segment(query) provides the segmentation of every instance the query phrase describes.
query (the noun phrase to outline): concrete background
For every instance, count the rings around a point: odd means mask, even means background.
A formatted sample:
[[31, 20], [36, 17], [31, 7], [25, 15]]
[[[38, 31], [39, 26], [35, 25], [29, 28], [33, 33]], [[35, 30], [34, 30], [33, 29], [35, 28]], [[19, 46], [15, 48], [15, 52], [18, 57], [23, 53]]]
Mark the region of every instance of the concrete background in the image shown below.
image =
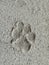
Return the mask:
[[[0, 0], [0, 65], [49, 65], [49, 0]], [[37, 33], [36, 34], [36, 38], [34, 46], [32, 46], [29, 52], [25, 54], [15, 51], [15, 54], [14, 51], [11, 47], [10, 40], [11, 39], [10, 35], [10, 31], [12, 27], [17, 20], [21, 20], [20, 19], [24, 22], [24, 24], [30, 23], [32, 27], [33, 32]]]

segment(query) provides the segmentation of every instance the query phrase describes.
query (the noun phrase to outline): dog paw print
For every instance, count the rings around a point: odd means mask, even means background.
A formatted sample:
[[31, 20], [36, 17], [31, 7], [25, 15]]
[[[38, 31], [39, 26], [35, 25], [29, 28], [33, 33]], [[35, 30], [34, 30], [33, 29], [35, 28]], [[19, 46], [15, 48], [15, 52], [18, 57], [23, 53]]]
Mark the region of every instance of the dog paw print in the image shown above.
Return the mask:
[[33, 33], [31, 29], [31, 25], [30, 24], [24, 25], [24, 23], [19, 21], [19, 23], [18, 21], [12, 29], [11, 34], [12, 40], [11, 41], [13, 49], [14, 48], [18, 50], [18, 51], [27, 52], [30, 50], [31, 46], [30, 40], [32, 43], [35, 41], [35, 33]]

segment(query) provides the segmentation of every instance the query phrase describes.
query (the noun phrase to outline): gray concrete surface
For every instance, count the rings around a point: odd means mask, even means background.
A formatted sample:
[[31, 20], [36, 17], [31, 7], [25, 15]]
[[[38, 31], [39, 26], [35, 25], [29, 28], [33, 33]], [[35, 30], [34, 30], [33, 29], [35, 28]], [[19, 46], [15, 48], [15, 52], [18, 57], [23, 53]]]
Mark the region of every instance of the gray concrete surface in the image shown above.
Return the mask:
[[[0, 0], [0, 65], [49, 65], [49, 0]], [[36, 34], [36, 38], [34, 46], [32, 46], [29, 52], [25, 54], [24, 54], [20, 52], [15, 51], [15, 53], [12, 47], [11, 46], [10, 39], [11, 41], [10, 33], [11, 29], [16, 21], [21, 19], [25, 24], [30, 23], [32, 27], [32, 29], [35, 33]]]

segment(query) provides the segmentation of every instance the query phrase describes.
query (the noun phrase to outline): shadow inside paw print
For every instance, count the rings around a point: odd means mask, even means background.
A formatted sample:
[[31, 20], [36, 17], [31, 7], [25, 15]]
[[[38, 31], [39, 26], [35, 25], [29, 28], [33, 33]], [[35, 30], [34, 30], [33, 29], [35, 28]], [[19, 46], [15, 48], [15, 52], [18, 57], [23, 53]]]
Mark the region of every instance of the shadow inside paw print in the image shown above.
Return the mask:
[[25, 35], [29, 33], [30, 31], [31, 33], [31, 26], [32, 25], [28, 24], [24, 26], [23, 33]]
[[13, 28], [12, 26], [11, 36], [14, 40], [18, 39], [21, 35], [22, 33], [22, 29], [23, 31], [24, 26], [23, 22], [17, 22]]
[[36, 36], [35, 33], [31, 32], [27, 35], [27, 39], [32, 42], [36, 42], [35, 41]]
[[[18, 50], [21, 50], [23, 52], [28, 52], [30, 50], [31, 46], [30, 40], [31, 42], [35, 41], [35, 33], [33, 33], [31, 29], [31, 26], [32, 25], [28, 24], [24, 26], [24, 23], [19, 21], [20, 22], [17, 22], [15, 27], [13, 27], [11, 34], [12, 38], [11, 43], [12, 43], [12, 47]], [[26, 36], [27, 35], [29, 36]]]

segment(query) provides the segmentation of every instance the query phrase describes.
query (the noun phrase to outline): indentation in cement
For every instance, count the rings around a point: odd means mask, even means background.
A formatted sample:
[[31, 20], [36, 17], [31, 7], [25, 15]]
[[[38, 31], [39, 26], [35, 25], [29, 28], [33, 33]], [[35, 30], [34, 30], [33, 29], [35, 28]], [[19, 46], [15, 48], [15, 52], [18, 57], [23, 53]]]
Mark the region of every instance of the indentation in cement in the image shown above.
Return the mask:
[[21, 21], [18, 21], [12, 29], [11, 34], [12, 40], [11, 38], [12, 47], [16, 49], [18, 50], [16, 51], [20, 51], [24, 53], [24, 52], [28, 52], [31, 48], [31, 44], [30, 41], [33, 42], [35, 41], [35, 33], [33, 33], [31, 29], [31, 25], [30, 24], [24, 25], [25, 24]]

